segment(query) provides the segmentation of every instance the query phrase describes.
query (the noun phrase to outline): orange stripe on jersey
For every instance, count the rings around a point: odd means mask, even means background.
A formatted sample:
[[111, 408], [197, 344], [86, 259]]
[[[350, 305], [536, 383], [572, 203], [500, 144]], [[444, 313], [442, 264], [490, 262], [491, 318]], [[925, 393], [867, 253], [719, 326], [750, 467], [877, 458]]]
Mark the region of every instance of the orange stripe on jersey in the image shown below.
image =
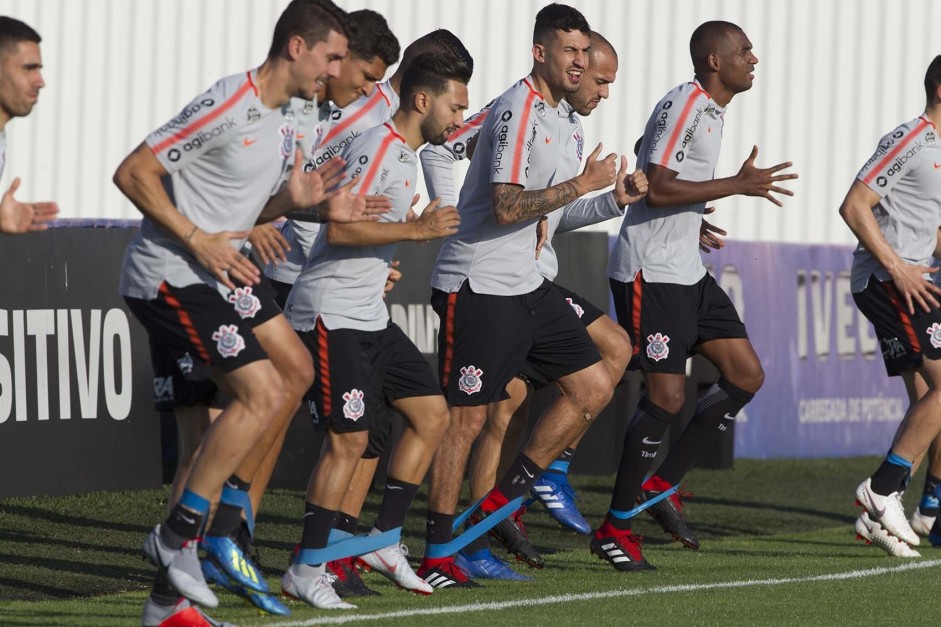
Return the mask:
[[888, 281], [880, 283], [885, 289], [891, 302], [896, 309], [908, 339], [911, 345], [916, 352], [921, 352], [920, 342], [914, 329], [911, 318], [905, 309], [902, 300], [898, 291], [894, 284]]
[[251, 71], [247, 71], [246, 74], [248, 83], [250, 84], [255, 96], [259, 96], [259, 91], [257, 87], [254, 83], [251, 76]]
[[238, 90], [215, 111], [198, 120], [174, 133], [171, 137], [169, 137], [152, 148], [152, 153], [157, 154], [179, 141], [183, 140], [214, 120], [220, 116], [233, 106], [247, 93], [249, 89], [256, 89], [249, 79], [249, 82], [244, 83]]
[[180, 322], [187, 334], [197, 353], [200, 360], [207, 364], [211, 364], [211, 359], [194, 326], [188, 313], [177, 298], [170, 293], [167, 283], [163, 281], [158, 289], [159, 293], [164, 299], [167, 304], [175, 311]]
[[364, 116], [380, 102], [380, 97], [384, 99], [386, 98], [378, 87], [374, 93], [360, 110], [330, 130], [321, 141], [319, 144], [325, 146], [336, 137]]
[[668, 164], [674, 148], [684, 128], [692, 108], [700, 94], [705, 94], [708, 98], [708, 93], [703, 90], [695, 83], [690, 83], [697, 89], [690, 96], [686, 102], [680, 115], [678, 123], [669, 137], [664, 153], [663, 157], [658, 165], [664, 167]]
[[317, 352], [319, 368], [319, 380], [321, 388], [324, 417], [330, 416], [332, 409], [331, 384], [330, 378], [328, 332], [320, 317], [318, 317], [316, 324], [317, 346]]
[[365, 196], [379, 169], [390, 144], [396, 139], [404, 140], [387, 122], [383, 125], [391, 132], [383, 140], [373, 159], [373, 162], [364, 177], [358, 191], [357, 195], [361, 196]]
[[387, 105], [391, 107], [392, 103], [390, 98], [387, 96], [385, 94], [382, 90], [380, 84], [376, 84], [376, 92], [378, 92], [381, 97], [386, 101]]
[[895, 156], [916, 137], [921, 133], [930, 122], [921, 117], [919, 122], [916, 126], [904, 139], [877, 164], [870, 171], [862, 181], [868, 185], [888, 163], [890, 163]]
[[633, 286], [632, 323], [634, 334], [632, 341], [633, 348], [632, 353], [635, 357], [640, 352], [641, 334], [641, 316], [642, 294], [642, 280], [641, 271], [638, 271], [634, 279]]
[[528, 124], [528, 120], [530, 116], [532, 104], [538, 93], [531, 89], [523, 108], [523, 116], [520, 121], [520, 125], [515, 144], [513, 164], [511, 171], [511, 178], [510, 183], [520, 184], [520, 171], [522, 163], [522, 152]]
[[486, 118], [489, 111], [489, 107], [479, 112], [471, 118], [459, 129], [450, 135], [447, 141], [450, 142], [454, 141], [471, 130], [481, 125]]
[[447, 387], [453, 360], [454, 336], [454, 315], [457, 296], [457, 292], [453, 292], [448, 295], [448, 299], [445, 328], [445, 352], [442, 376], [442, 387]]

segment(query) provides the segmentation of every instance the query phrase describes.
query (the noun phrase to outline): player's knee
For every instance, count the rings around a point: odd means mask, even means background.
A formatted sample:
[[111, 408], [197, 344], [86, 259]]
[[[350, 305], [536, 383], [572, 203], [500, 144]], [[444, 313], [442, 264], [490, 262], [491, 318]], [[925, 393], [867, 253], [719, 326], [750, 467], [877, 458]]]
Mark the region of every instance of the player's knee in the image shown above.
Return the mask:
[[369, 431], [356, 431], [354, 432], [331, 432], [330, 437], [330, 447], [335, 455], [347, 460], [360, 459], [366, 451], [369, 443]]
[[753, 394], [757, 392], [762, 386], [764, 382], [764, 371], [759, 361], [755, 360], [740, 369], [738, 373], [739, 381], [731, 381], [737, 386]]
[[305, 349], [291, 355], [290, 367], [287, 372], [282, 373], [285, 385], [289, 394], [293, 396], [298, 397], [306, 393], [310, 388], [314, 380], [314, 369], [312, 359], [310, 353]]
[[623, 370], [626, 366], [630, 358], [632, 349], [630, 339], [626, 331], [618, 325], [612, 323], [607, 326], [603, 341], [599, 342], [598, 347], [601, 353], [603, 359], [609, 367], [614, 366]]
[[[594, 418], [610, 401], [613, 396], [613, 384], [605, 368], [601, 367], [592, 367], [585, 372], [584, 387], [585, 394], [576, 394], [575, 399], [581, 412]], [[600, 363], [595, 365], [600, 366]]]
[[451, 430], [462, 437], [474, 439], [479, 435], [487, 421], [487, 406], [471, 406], [457, 407], [451, 407], [450, 416], [450, 422]]
[[651, 403], [660, 408], [665, 412], [671, 414], [677, 414], [682, 411], [686, 400], [685, 390], [681, 387], [677, 388], [671, 387], [670, 389], [664, 390], [648, 390], [648, 398]]

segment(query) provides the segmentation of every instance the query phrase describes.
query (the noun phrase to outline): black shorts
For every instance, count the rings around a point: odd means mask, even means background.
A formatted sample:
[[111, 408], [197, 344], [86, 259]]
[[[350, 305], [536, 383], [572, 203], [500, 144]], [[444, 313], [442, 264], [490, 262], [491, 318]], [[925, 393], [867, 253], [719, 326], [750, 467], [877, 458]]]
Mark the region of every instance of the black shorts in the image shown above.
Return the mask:
[[439, 396], [440, 392], [430, 366], [417, 348], [397, 325], [391, 323], [382, 331], [364, 331], [352, 329], [328, 330], [319, 317], [315, 329], [299, 334], [313, 356], [316, 377], [312, 391], [312, 397], [318, 418], [336, 432], [342, 433], [371, 430], [374, 424], [378, 435], [391, 431], [391, 423], [387, 415], [387, 404], [400, 399], [424, 396]]
[[[555, 287], [562, 295], [564, 299], [572, 308], [586, 329], [605, 314], [602, 310], [580, 295], [554, 282]], [[552, 384], [545, 372], [534, 362], [527, 360], [520, 369], [519, 375], [528, 382], [537, 390]]]
[[273, 290], [275, 300], [279, 307], [283, 310], [285, 307], [286, 302], [292, 288], [293, 288], [293, 284], [283, 282], [268, 278], [264, 279], [268, 282]]
[[914, 314], [909, 314], [900, 294], [892, 281], [879, 281], [875, 276], [871, 276], [866, 288], [862, 292], [852, 294], [859, 309], [872, 324], [876, 332], [888, 375], [897, 376], [904, 372], [921, 366], [924, 357], [933, 360], [941, 359], [941, 308], [926, 313], [916, 305]]
[[226, 373], [253, 362], [268, 359], [254, 334], [253, 329], [280, 314], [281, 310], [274, 301], [274, 293], [264, 280], [258, 285], [238, 288], [226, 298], [213, 288], [201, 283], [184, 287], [175, 287], [165, 282], [160, 286], [157, 298], [150, 300], [125, 297], [128, 307], [148, 332], [151, 343], [165, 347], [166, 355], [161, 355], [160, 360], [172, 359], [176, 363], [189, 381], [208, 378], [211, 368], [217, 367]]
[[748, 338], [746, 329], [729, 297], [708, 273], [697, 284], [685, 285], [669, 283], [647, 283], [639, 272], [634, 281], [625, 283], [609, 279], [619, 324], [628, 332], [633, 348], [633, 356], [629, 367], [647, 372], [686, 374], [686, 361], [700, 344], [717, 339]]
[[551, 382], [601, 361], [599, 353], [574, 310], [551, 282], [547, 280], [539, 288], [527, 294], [510, 296], [476, 294], [466, 280], [459, 291], [450, 294], [433, 289], [431, 304], [441, 320], [439, 331], [439, 375], [446, 398], [451, 405], [470, 406], [487, 404], [507, 398], [506, 385], [518, 374], [526, 360], [532, 361]]
[[164, 344], [151, 337], [149, 339], [151, 359], [153, 369], [154, 407], [157, 412], [172, 412], [177, 407], [186, 407], [200, 404], [210, 405], [217, 391], [217, 385], [208, 378], [208, 367], [201, 363], [184, 359], [174, 359], [171, 353]]

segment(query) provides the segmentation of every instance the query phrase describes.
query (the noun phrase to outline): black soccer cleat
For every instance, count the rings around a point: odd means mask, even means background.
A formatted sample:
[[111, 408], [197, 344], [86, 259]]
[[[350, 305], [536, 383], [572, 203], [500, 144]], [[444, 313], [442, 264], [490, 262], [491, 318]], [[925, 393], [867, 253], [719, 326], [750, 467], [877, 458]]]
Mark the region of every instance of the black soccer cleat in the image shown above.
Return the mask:
[[[680, 493], [677, 492], [646, 509], [648, 513], [659, 523], [662, 528], [685, 547], [692, 550], [700, 549], [700, 543], [686, 523], [683, 514], [683, 506]], [[643, 486], [637, 498], [637, 503], [644, 503], [660, 494], [671, 487], [667, 484], [666, 488], [658, 484], [663, 482], [652, 476]]]
[[590, 551], [599, 558], [606, 561], [618, 571], [623, 572], [635, 572], [647, 570], [655, 570], [654, 566], [647, 562], [643, 556], [639, 539], [629, 531], [619, 533], [615, 535], [606, 535], [600, 538], [598, 533], [603, 533], [600, 528], [594, 535], [590, 543]]
[[[531, 544], [525, 532], [525, 528], [521, 518], [526, 508], [520, 508], [516, 513], [500, 522], [493, 528], [488, 533], [505, 547], [509, 553], [515, 555], [517, 559], [524, 562], [531, 567], [539, 569], [544, 568], [545, 562], [538, 550]], [[488, 514], [478, 509], [472, 517], [474, 523], [484, 519]]]

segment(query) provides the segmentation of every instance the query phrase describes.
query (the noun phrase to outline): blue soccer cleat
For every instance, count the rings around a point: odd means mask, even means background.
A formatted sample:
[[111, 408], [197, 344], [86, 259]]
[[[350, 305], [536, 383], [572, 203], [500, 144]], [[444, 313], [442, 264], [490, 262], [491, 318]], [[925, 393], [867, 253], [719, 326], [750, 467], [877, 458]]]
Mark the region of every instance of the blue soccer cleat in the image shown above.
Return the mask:
[[474, 579], [495, 579], [517, 581], [530, 581], [531, 577], [520, 574], [513, 570], [503, 561], [492, 554], [489, 549], [482, 549], [467, 557], [462, 551], [455, 556], [455, 562], [457, 566], [464, 570], [468, 576]]
[[204, 536], [200, 542], [200, 546], [220, 570], [237, 584], [250, 590], [267, 594], [269, 590], [266, 580], [260, 571], [244, 553], [235, 540], [227, 536]]
[[211, 560], [206, 559], [201, 562], [201, 568], [204, 576], [208, 582], [212, 582], [245, 599], [254, 606], [265, 613], [281, 616], [291, 616], [291, 610], [285, 605], [279, 601], [277, 597], [271, 594], [259, 593], [240, 586], [230, 578]]
[[591, 527], [580, 513], [576, 504], [578, 498], [575, 493], [565, 474], [550, 472], [545, 472], [536, 482], [531, 490], [533, 498], [543, 504], [554, 519], [563, 526], [580, 534], [586, 535], [591, 533]]

